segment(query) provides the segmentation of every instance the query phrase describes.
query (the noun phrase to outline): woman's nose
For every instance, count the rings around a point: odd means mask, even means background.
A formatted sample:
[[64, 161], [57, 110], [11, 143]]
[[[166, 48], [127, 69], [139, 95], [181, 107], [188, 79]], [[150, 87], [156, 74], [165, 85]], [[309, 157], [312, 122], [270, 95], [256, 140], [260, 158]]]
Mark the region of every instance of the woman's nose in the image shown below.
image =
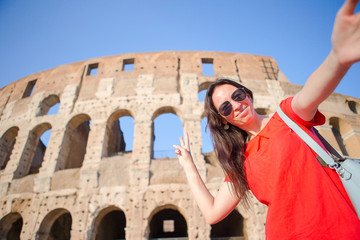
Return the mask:
[[238, 110], [240, 108], [241, 104], [242, 103], [232, 100], [231, 103], [233, 110]]

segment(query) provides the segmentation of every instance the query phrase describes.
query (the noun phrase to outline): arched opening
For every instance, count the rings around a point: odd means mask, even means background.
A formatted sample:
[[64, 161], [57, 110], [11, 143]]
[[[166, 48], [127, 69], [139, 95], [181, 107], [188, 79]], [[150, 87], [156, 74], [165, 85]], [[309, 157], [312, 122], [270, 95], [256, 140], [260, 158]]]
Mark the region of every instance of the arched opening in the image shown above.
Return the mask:
[[18, 127], [12, 127], [6, 131], [0, 139], [0, 170], [5, 169], [5, 168], [7, 164], [10, 159], [11, 154], [15, 144], [19, 129]]
[[211, 139], [211, 134], [209, 129], [207, 128], [206, 127], [207, 123], [207, 119], [205, 116], [201, 121], [201, 132], [202, 148], [202, 152], [203, 154], [208, 153], [213, 151], [214, 149]]
[[60, 103], [61, 102], [57, 103], [51, 106], [48, 112], [48, 115], [56, 115], [58, 112], [60, 107]]
[[210, 85], [210, 84], [214, 83], [212, 82], [206, 81], [208, 82], [205, 82], [200, 85], [199, 84], [198, 93], [198, 102], [204, 102], [206, 97], [207, 90]]
[[38, 116], [49, 115], [54, 115], [58, 112], [60, 104], [60, 100], [58, 96], [56, 95], [50, 95], [47, 97], [40, 103], [39, 108]]
[[152, 218], [150, 222], [150, 232], [149, 239], [163, 239], [167, 238], [186, 239], [188, 235], [187, 232], [187, 224], [185, 218], [181, 215], [179, 211], [169, 208], [161, 210], [155, 214]]
[[1, 239], [17, 240], [21, 240], [20, 239], [21, 230], [23, 225], [23, 220], [20, 214], [18, 213], [10, 213], [3, 217], [0, 221], [0, 233]]
[[86, 150], [90, 128], [91, 121], [89, 116], [85, 114], [81, 114], [74, 117], [67, 125], [62, 145], [59, 156], [59, 160], [58, 160], [56, 169], [57, 171], [65, 169], [79, 168], [82, 166]]
[[359, 114], [360, 110], [360, 104], [354, 101], [347, 101], [349, 109], [350, 109], [352, 113], [357, 114]]
[[51, 125], [48, 123], [44, 123], [37, 126], [32, 130], [30, 132], [21, 157], [20, 163], [14, 175], [16, 179], [17, 178], [23, 177], [29, 174], [33, 174], [38, 173], [44, 159], [44, 158], [51, 132]]
[[200, 102], [204, 102], [205, 100], [207, 90], [205, 89], [203, 90], [198, 92], [198, 101]]
[[330, 121], [331, 129], [333, 133], [338, 145], [340, 149], [342, 154], [346, 156], [348, 156], [348, 152], [345, 146], [344, 141], [342, 137], [341, 130], [341, 126], [339, 118], [333, 117], [334, 118], [330, 118]]
[[121, 239], [125, 239], [126, 233], [125, 235], [126, 219], [124, 212], [118, 209], [111, 208], [107, 208], [107, 209], [102, 210], [96, 220], [95, 231], [95, 240], [114, 239], [120, 240]]
[[170, 108], [164, 108], [160, 110], [159, 109], [159, 113], [153, 122], [153, 159], [166, 158], [176, 158], [174, 151], [173, 144], [179, 144], [179, 137], [183, 135], [183, 127], [182, 122], [178, 116], [176, 115], [174, 110]]
[[63, 209], [56, 209], [47, 214], [45, 218], [44, 218], [36, 235], [36, 239], [38, 240], [59, 239], [66, 240], [70, 240], [71, 236], [71, 231], [72, 219], [71, 215], [67, 210]]
[[211, 226], [211, 231], [210, 238], [213, 240], [223, 240], [227, 239], [236, 240], [240, 240], [245, 239], [244, 236], [244, 230], [243, 217], [239, 214], [237, 210], [233, 210], [226, 218], [219, 222]]
[[271, 113], [269, 109], [265, 108], [256, 108], [255, 110], [258, 114], [263, 115], [269, 115]]
[[51, 134], [51, 129], [48, 129], [41, 135], [37, 145], [35, 153], [30, 166], [29, 174], [33, 174], [38, 173], [43, 161], [44, 161], [44, 157], [48, 144]]
[[134, 119], [128, 111], [123, 110], [115, 113], [109, 118], [106, 130], [106, 137], [104, 151], [104, 156], [112, 156], [120, 153], [129, 152], [133, 151], [134, 129]]

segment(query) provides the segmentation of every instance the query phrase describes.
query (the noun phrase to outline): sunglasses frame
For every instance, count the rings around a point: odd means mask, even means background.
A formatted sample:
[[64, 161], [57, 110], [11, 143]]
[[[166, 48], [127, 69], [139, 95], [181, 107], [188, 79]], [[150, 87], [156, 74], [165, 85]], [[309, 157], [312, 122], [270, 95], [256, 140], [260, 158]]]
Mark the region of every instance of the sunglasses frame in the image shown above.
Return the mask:
[[[238, 88], [232, 93], [231, 98], [233, 101], [240, 102], [246, 99], [247, 95], [247, 94], [244, 88]], [[218, 113], [223, 116], [226, 117], [227, 117], [231, 114], [232, 110], [232, 106], [230, 102], [229, 101], [225, 101], [220, 105]], [[237, 95], [238, 95], [239, 91], [242, 94], [240, 100]], [[227, 115], [226, 113], [229, 107], [230, 107], [230, 111]], [[225, 108], [226, 108], [226, 110], [222, 110]]]

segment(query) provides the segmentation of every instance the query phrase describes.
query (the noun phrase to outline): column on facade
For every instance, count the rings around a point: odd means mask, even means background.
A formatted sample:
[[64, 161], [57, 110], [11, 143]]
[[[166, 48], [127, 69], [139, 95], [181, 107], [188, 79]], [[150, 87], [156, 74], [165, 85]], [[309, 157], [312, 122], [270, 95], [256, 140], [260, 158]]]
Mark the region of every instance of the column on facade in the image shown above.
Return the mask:
[[342, 135], [343, 141], [346, 148], [349, 156], [355, 158], [360, 158], [360, 153], [358, 145], [359, 147], [360, 145], [360, 130], [358, 126], [356, 128], [353, 126], [352, 125], [350, 130], [346, 133]]
[[14, 177], [15, 173], [17, 169], [21, 163], [20, 161], [23, 155], [23, 152], [28, 139], [29, 129], [20, 127], [12, 153], [10, 157], [10, 159], [6, 167], [3, 171], [0, 177], [0, 186], [1, 184], [0, 196], [2, 196], [6, 195], [10, 184]]

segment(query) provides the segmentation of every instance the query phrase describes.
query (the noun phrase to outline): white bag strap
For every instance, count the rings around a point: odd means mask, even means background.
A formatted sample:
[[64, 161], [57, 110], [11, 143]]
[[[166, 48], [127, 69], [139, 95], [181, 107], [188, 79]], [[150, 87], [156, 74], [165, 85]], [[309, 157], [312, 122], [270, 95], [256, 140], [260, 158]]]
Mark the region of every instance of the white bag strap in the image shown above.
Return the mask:
[[292, 120], [285, 114], [279, 106], [277, 110], [278, 114], [281, 118], [294, 132], [298, 134], [298, 135], [309, 147], [313, 149], [313, 150], [329, 167], [333, 168], [338, 166], [338, 162], [337, 164], [322, 147]]

